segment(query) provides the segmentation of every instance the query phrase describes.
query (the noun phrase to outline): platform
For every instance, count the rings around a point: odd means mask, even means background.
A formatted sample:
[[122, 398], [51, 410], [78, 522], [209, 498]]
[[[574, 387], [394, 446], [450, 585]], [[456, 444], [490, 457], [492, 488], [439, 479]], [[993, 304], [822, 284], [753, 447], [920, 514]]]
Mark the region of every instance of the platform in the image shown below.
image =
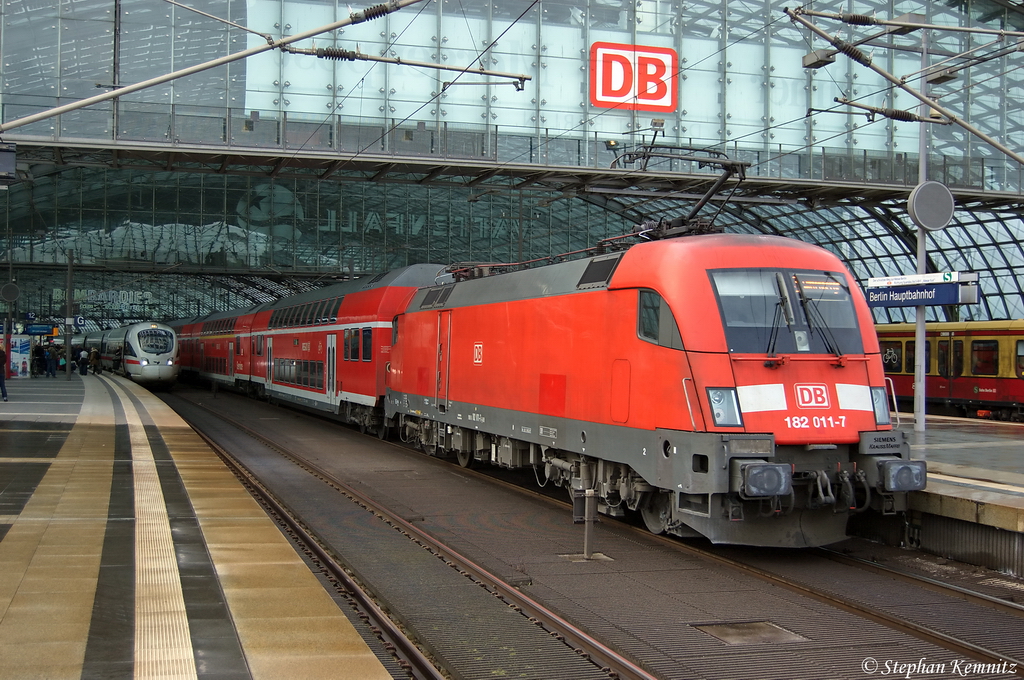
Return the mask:
[[209, 447], [155, 396], [127, 381], [107, 375], [8, 380], [9, 402], [0, 404], [0, 678], [360, 678], [393, 677], [282, 533]]
[[911, 444], [911, 457], [927, 461], [929, 476], [926, 491], [911, 495], [911, 508], [916, 511], [1024, 534], [1024, 425], [972, 419], [928, 416], [924, 433], [913, 432], [912, 416], [902, 415], [900, 429], [907, 431]]

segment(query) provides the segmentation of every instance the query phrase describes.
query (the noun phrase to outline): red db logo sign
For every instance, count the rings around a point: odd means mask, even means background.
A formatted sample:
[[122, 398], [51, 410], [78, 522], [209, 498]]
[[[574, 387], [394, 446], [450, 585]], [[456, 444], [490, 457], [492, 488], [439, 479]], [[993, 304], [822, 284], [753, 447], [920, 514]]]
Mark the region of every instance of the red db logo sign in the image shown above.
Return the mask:
[[592, 105], [604, 108], [619, 108], [625, 110], [644, 110], [664, 112], [676, 111], [678, 98], [678, 58], [674, 49], [601, 42], [592, 43], [590, 54], [590, 100]]
[[797, 404], [800, 408], [815, 408], [828, 409], [830, 405], [827, 386], [823, 384], [795, 384]]

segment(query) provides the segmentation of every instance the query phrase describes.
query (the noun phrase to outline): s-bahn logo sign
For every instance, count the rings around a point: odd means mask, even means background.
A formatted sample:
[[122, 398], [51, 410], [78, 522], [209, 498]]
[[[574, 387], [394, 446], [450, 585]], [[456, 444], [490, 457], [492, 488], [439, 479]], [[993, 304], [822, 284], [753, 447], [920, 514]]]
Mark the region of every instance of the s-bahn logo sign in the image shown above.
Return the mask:
[[590, 103], [596, 107], [665, 112], [676, 111], [678, 98], [678, 57], [674, 49], [603, 42], [592, 43], [590, 54]]

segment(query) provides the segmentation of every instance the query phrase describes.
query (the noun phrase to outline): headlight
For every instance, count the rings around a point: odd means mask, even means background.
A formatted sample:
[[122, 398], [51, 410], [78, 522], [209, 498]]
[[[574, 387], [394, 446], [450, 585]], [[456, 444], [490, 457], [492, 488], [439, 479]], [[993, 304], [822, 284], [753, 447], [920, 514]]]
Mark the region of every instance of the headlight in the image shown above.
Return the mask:
[[739, 407], [737, 393], [735, 388], [707, 388], [708, 399], [711, 406], [713, 421], [716, 426], [739, 427], [743, 424]]
[[168, 366], [170, 366], [174, 364], [174, 363], [173, 359], [170, 359], [166, 362]]
[[884, 490], [893, 492], [902, 491], [916, 491], [923, 490], [927, 485], [925, 461], [910, 461], [899, 459], [888, 459], [879, 462], [882, 483]]
[[147, 366], [149, 363], [150, 362], [146, 359], [141, 359], [140, 364], [143, 366]]
[[871, 393], [876, 425], [887, 425], [891, 424], [890, 414], [886, 390], [884, 387], [871, 387]]
[[760, 498], [774, 496], [789, 495], [792, 490], [792, 470], [790, 465], [786, 464], [768, 463], [762, 460], [745, 461], [741, 459], [731, 459], [731, 490], [739, 493], [742, 498]]

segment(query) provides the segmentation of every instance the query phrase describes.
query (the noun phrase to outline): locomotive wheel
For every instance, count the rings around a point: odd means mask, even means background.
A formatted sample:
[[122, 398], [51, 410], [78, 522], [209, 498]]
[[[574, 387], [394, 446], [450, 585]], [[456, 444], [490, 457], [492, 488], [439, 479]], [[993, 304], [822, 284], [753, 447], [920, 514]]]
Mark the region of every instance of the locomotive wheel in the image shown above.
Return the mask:
[[391, 429], [388, 425], [386, 420], [383, 420], [379, 425], [376, 433], [379, 439], [385, 441], [389, 439], [391, 433]]
[[474, 460], [473, 452], [458, 450], [456, 453], [458, 464], [463, 468], [472, 468], [474, 465]]
[[671, 495], [666, 493], [654, 492], [648, 495], [648, 497], [641, 507], [641, 514], [648, 530], [655, 534], [662, 534], [666, 530], [671, 513]]

